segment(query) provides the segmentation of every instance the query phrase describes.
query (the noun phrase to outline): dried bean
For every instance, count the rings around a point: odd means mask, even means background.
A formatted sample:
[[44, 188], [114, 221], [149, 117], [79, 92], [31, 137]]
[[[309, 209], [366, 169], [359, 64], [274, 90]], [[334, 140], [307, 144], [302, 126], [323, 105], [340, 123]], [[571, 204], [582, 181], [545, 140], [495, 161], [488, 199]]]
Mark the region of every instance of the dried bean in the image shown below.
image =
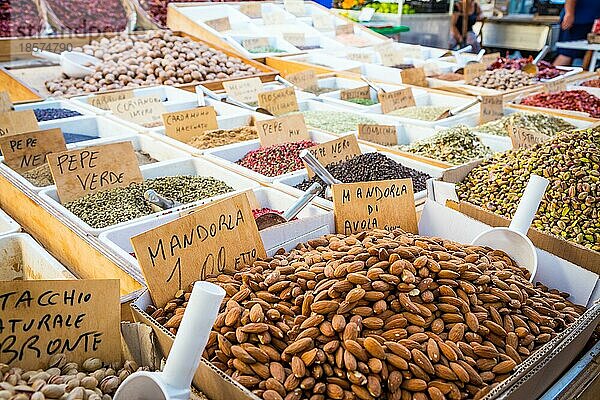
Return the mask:
[[538, 107], [578, 111], [587, 113], [594, 118], [600, 118], [600, 98], [583, 90], [575, 90], [571, 91], [563, 91], [552, 93], [540, 93], [524, 98], [520, 104]]
[[39, 35], [43, 28], [43, 22], [35, 2], [31, 0], [12, 0], [10, 1], [2, 1], [0, 4], [0, 37], [13, 37], [32, 36]]
[[596, 88], [600, 88], [600, 79], [593, 79], [591, 80], [586, 81], [582, 83], [581, 82], [581, 86], [592, 87]]
[[88, 0], [84, 2], [77, 0], [46, 0], [50, 12], [54, 13], [58, 19], [62, 29], [68, 32], [79, 33], [116, 32], [124, 31], [127, 25], [127, 16], [124, 7], [120, 0]]
[[167, 8], [169, 3], [174, 2], [180, 3], [193, 2], [197, 2], [197, 0], [139, 0], [141, 7], [148, 13], [150, 17], [162, 27], [166, 27], [167, 23]]
[[44, 108], [40, 109], [35, 109], [33, 110], [35, 114], [37, 121], [41, 122], [42, 121], [46, 121], [58, 119], [68, 118], [77, 116], [81, 116], [82, 114], [76, 111], [71, 110], [63, 108]]
[[249, 152], [241, 159], [235, 163], [266, 176], [273, 177], [302, 169], [305, 166], [299, 156], [300, 151], [316, 145], [316, 143], [309, 141], [298, 141], [300, 142], [278, 144], [257, 149]]

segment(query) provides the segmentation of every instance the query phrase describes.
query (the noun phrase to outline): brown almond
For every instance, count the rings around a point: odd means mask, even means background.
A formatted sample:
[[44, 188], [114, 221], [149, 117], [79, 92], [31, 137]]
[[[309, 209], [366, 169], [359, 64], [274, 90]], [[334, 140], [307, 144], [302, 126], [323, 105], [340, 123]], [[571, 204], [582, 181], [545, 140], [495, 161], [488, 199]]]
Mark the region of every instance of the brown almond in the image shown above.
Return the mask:
[[323, 300], [315, 302], [311, 306], [311, 310], [316, 313], [319, 314], [328, 314], [334, 312], [338, 309], [339, 305], [339, 303], [335, 301], [329, 300]]
[[407, 379], [402, 382], [401, 387], [406, 390], [413, 392], [418, 392], [423, 391], [427, 389], [427, 382], [421, 379]]
[[462, 340], [464, 336], [465, 330], [465, 325], [461, 323], [456, 323], [450, 330], [448, 334], [448, 339], [453, 342], [458, 342]]
[[313, 347], [313, 339], [309, 338], [303, 338], [292, 343], [287, 347], [285, 348], [284, 353], [287, 353], [293, 355], [304, 351], [309, 349]]
[[449, 366], [456, 375], [461, 382], [467, 383], [470, 381], [470, 377], [468, 372], [459, 364], [455, 362], [451, 362], [450, 361]]
[[366, 351], [374, 357], [383, 360], [385, 359], [385, 348], [376, 340], [371, 337], [367, 337], [364, 341], [364, 347]]
[[421, 368], [426, 372], [431, 375], [435, 374], [435, 371], [433, 366], [431, 362], [424, 353], [417, 349], [413, 349], [411, 352], [413, 361]]
[[516, 363], [513, 359], [509, 359], [509, 360], [502, 361], [492, 368], [492, 372], [498, 374], [505, 374], [510, 372], [515, 368], [517, 364]]

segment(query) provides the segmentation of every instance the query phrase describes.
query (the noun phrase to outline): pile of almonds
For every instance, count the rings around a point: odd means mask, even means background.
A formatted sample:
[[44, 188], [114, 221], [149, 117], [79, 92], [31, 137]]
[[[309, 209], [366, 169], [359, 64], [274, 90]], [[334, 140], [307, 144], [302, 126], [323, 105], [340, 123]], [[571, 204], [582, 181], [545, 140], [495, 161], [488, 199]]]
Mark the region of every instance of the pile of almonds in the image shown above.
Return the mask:
[[[502, 251], [400, 232], [375, 230], [350, 236], [330, 234], [301, 245], [289, 253], [281, 252], [272, 258], [254, 263], [234, 273], [224, 273], [207, 279], [225, 288], [227, 294], [204, 354], [213, 364], [264, 400], [385, 399], [444, 399], [481, 398], [507, 377], [523, 360], [575, 321], [585, 309], [566, 300], [567, 294], [531, 284], [525, 269], [519, 267]], [[148, 312], [175, 335], [190, 294], [189, 288], [159, 310], [150, 306]]]

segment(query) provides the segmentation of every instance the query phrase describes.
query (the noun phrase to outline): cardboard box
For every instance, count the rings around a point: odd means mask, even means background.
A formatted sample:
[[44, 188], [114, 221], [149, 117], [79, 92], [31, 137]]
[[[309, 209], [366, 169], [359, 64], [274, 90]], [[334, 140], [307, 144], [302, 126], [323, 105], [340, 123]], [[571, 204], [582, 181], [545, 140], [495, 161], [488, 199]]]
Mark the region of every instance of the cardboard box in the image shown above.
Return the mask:
[[[428, 181], [428, 195], [430, 199], [447, 206], [475, 219], [495, 227], [504, 227], [509, 225], [510, 220], [502, 216], [493, 213], [475, 205], [459, 200], [456, 190], [456, 184], [464, 179], [470, 171], [479, 165], [483, 160], [478, 160], [445, 170], [440, 178]], [[587, 248], [574, 242], [563, 239], [547, 233], [542, 232], [534, 228], [530, 228], [528, 235], [536, 247], [543, 249], [562, 258], [596, 273], [600, 273], [600, 253]]]
[[[590, 309], [571, 326], [541, 348], [515, 370], [509, 379], [501, 384], [493, 393], [486, 397], [487, 400], [497, 398], [501, 394], [510, 390], [510, 394], [502, 398], [513, 400], [536, 397], [525, 390], [532, 390], [532, 393], [541, 393], [552, 384], [553, 380], [546, 374], [541, 374], [538, 366], [542, 363], [552, 370], [552, 375], [560, 375], [582, 349], [592, 333], [596, 323], [600, 320], [600, 306], [596, 305]], [[538, 271], [543, 282], [562, 291], [571, 292], [574, 302], [591, 305], [598, 297], [594, 291], [598, 283], [598, 275], [588, 271], [538, 248], [539, 265]], [[442, 237], [461, 242], [469, 242], [482, 231], [489, 229], [486, 225], [432, 201], [428, 201], [425, 205], [419, 224], [419, 232], [424, 235]], [[204, 358], [195, 376], [194, 384], [212, 400], [241, 399], [258, 399], [255, 395], [218, 370]], [[146, 307], [151, 304], [150, 294], [146, 292], [132, 304], [134, 319], [152, 326], [162, 350], [168, 352], [175, 337], [151, 318], [145, 311]], [[535, 385], [535, 390], [528, 387], [518, 388], [517, 384]], [[555, 348], [570, 346], [567, 351], [555, 352]]]

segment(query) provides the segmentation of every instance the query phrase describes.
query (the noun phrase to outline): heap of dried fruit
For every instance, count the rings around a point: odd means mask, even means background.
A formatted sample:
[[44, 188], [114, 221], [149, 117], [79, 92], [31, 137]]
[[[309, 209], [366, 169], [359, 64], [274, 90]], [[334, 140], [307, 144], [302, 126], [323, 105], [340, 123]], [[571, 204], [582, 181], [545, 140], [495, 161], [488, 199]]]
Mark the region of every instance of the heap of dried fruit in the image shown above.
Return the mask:
[[[502, 251], [405, 233], [378, 230], [349, 236], [330, 234], [300, 245], [289, 253], [283, 252], [233, 273], [223, 273], [206, 279], [223, 287], [227, 293], [204, 354], [213, 364], [265, 400], [334, 399], [479, 399], [507, 377], [522, 361], [578, 318], [584, 309], [569, 302], [566, 294], [531, 284], [526, 271], [518, 266]], [[148, 308], [154, 318], [175, 334], [190, 290], [182, 291], [162, 309]]]

